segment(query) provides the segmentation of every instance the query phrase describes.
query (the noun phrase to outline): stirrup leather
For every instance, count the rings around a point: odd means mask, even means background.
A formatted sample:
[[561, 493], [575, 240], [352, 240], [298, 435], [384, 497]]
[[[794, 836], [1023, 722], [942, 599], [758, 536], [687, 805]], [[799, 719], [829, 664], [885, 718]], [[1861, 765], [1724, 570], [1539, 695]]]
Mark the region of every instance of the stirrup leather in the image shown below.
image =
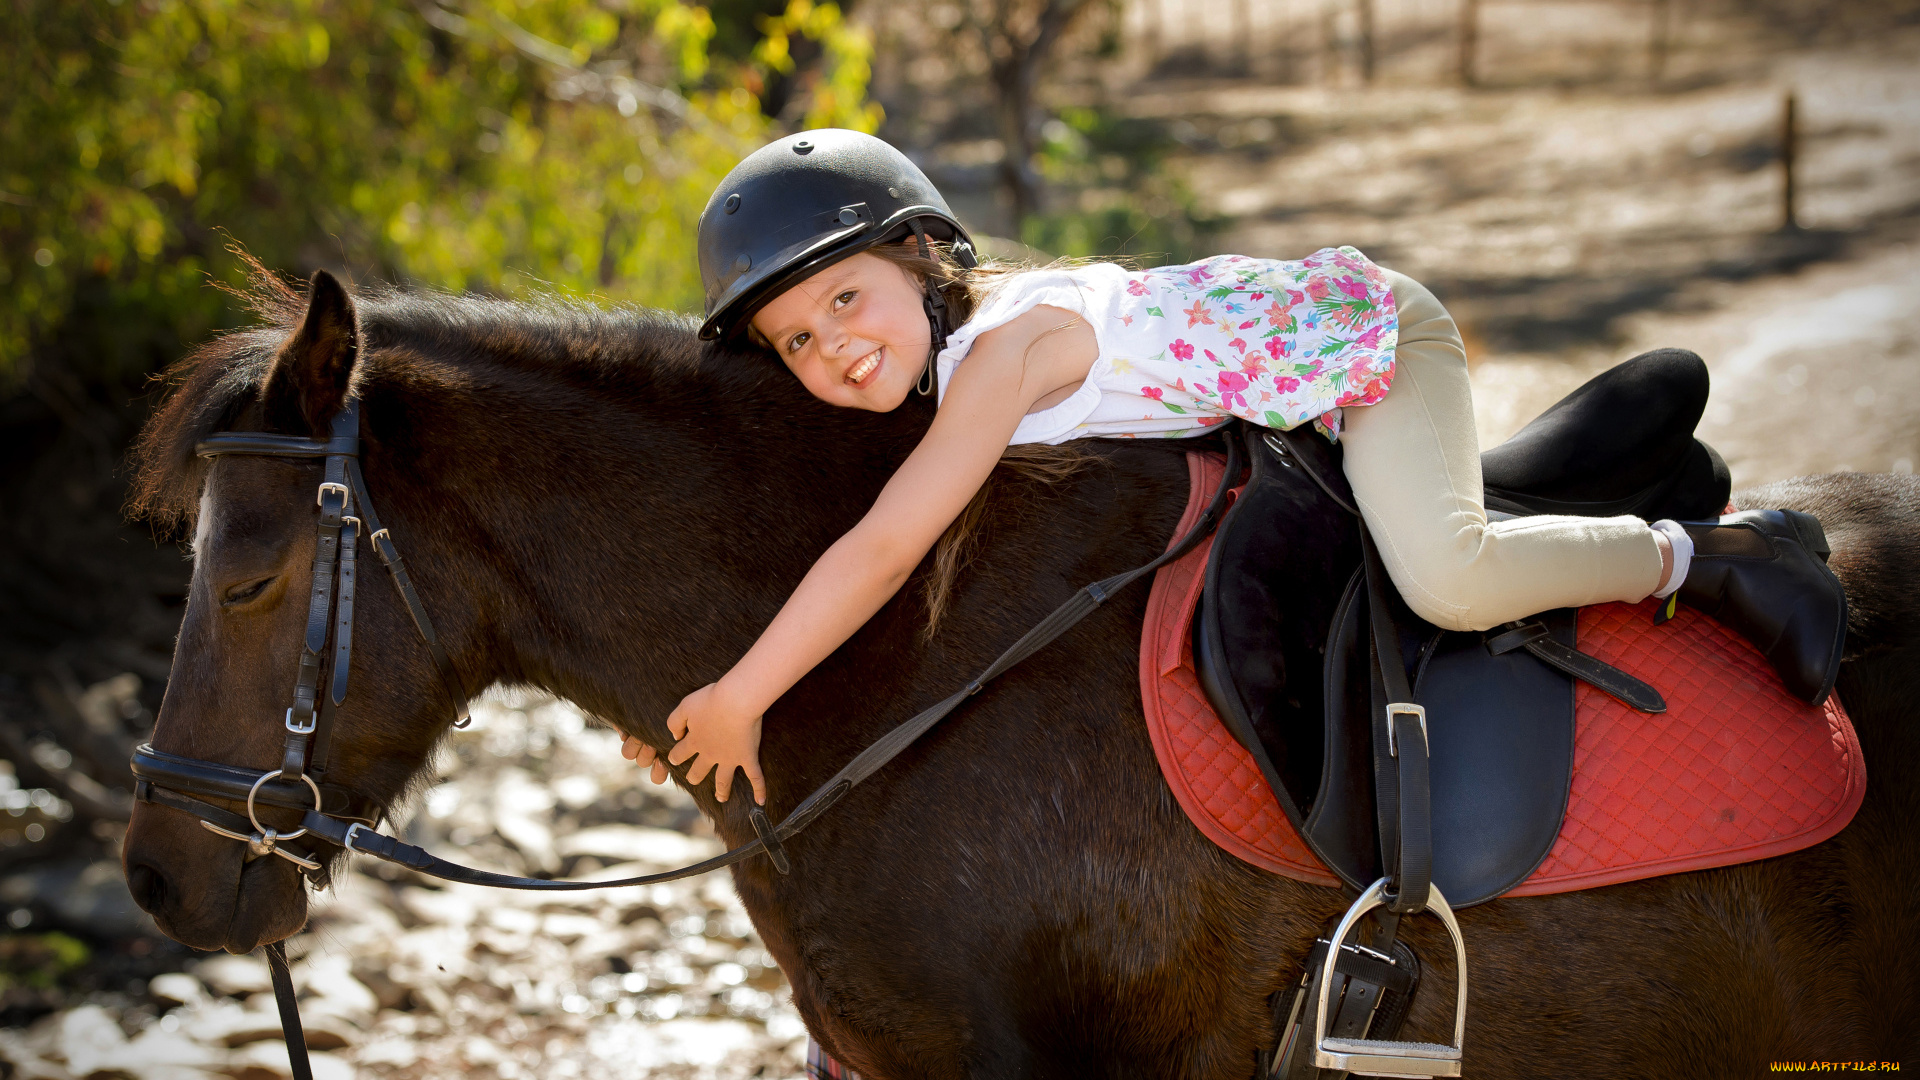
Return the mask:
[[1457, 973], [1455, 1026], [1452, 1045], [1333, 1037], [1328, 1036], [1329, 993], [1342, 945], [1359, 920], [1375, 908], [1386, 905], [1387, 877], [1374, 882], [1346, 912], [1334, 932], [1321, 970], [1313, 1036], [1314, 1062], [1316, 1068], [1338, 1070], [1364, 1076], [1405, 1077], [1457, 1077], [1461, 1075], [1466, 1009], [1467, 975], [1464, 939], [1452, 911], [1437, 887], [1430, 886], [1425, 910], [1438, 916], [1446, 927], [1453, 941]]

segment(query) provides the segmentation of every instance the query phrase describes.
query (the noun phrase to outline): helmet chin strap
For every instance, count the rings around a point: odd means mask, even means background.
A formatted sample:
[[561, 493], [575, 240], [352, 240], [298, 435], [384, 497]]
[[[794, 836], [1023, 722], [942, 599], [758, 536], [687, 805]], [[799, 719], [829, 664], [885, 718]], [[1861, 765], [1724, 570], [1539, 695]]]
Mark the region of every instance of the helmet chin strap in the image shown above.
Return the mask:
[[[929, 353], [915, 390], [922, 396], [932, 395], [937, 387], [935, 365], [937, 356], [944, 347], [947, 339], [947, 306], [941, 291], [928, 279], [923, 285], [923, 307], [928, 318], [931, 332]], [[916, 237], [920, 256], [929, 259], [934, 258], [924, 230], [916, 218], [907, 223]]]

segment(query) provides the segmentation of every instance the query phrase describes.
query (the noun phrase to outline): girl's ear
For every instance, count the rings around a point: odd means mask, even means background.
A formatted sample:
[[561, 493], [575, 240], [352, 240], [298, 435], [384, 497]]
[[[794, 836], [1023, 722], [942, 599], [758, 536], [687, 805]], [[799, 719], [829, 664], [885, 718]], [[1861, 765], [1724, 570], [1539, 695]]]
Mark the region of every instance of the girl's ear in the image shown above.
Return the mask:
[[270, 427], [322, 439], [328, 436], [331, 420], [345, 402], [357, 357], [359, 334], [356, 309], [348, 293], [332, 274], [317, 269], [309, 282], [309, 307], [298, 330], [280, 347], [267, 379], [262, 399]]

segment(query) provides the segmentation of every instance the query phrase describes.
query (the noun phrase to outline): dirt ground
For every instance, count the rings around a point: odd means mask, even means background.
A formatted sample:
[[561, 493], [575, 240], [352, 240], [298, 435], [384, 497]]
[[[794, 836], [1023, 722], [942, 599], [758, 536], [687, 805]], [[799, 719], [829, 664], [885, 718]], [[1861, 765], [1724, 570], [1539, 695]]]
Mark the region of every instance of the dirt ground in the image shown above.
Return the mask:
[[[1920, 29], [1888, 34], [1869, 44], [1771, 53], [1730, 30], [1718, 40], [1697, 24], [1659, 88], [1619, 81], [1522, 86], [1548, 62], [1504, 28], [1489, 32], [1489, 88], [1467, 91], [1439, 85], [1449, 53], [1418, 41], [1392, 54], [1375, 88], [1360, 90], [1338, 25], [1257, 24], [1263, 42], [1312, 31], [1318, 44], [1296, 50], [1310, 75], [1252, 63], [1250, 78], [1158, 76], [1120, 96], [1127, 112], [1166, 120], [1187, 149], [1176, 162], [1206, 207], [1232, 216], [1220, 248], [1279, 257], [1346, 242], [1430, 284], [1454, 311], [1469, 340], [1483, 444], [1496, 443], [1591, 374], [1647, 348], [1683, 345], [1706, 357], [1716, 384], [1700, 433], [1728, 458], [1738, 487], [1828, 469], [1911, 472], [1920, 456], [1920, 64]], [[456, 1077], [799, 1077], [805, 1036], [783, 978], [755, 936], [725, 876], [603, 894], [546, 896], [443, 887], [361, 859], [315, 907], [315, 930], [295, 945], [319, 1076], [438, 1080]], [[624, 875], [684, 864], [718, 849], [685, 795], [644, 784], [618, 755], [614, 737], [562, 702], [493, 696], [451, 740], [436, 782], [415, 805], [407, 837], [456, 858], [513, 872]], [[262, 964], [250, 957], [181, 957], [170, 972], [109, 987], [0, 1035], [0, 1076], [267, 1080], [287, 1073]], [[0, 910], [22, 890], [53, 896], [32, 917], [152, 933], [120, 885], [115, 862], [81, 864], [55, 886], [17, 874], [0, 881]], [[1778, 141], [1782, 96], [1797, 93], [1801, 120], [1799, 230], [1782, 230]], [[1596, 72], [1637, 55], [1642, 33], [1568, 3], [1537, 32], [1576, 35], [1607, 28]], [[1382, 5], [1404, 39], [1431, 4]], [[1207, 44], [1177, 33], [1161, 44], [1162, 60]], [[1194, 4], [1163, 0], [1160, 16], [1176, 23]]]

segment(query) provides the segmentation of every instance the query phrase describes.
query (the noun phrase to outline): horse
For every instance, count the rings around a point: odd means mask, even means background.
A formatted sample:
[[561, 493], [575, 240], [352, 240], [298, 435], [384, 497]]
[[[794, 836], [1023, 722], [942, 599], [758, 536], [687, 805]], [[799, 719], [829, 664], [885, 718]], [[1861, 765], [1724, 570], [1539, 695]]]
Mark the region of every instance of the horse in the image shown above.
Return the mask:
[[[672, 744], [664, 719], [682, 695], [718, 677], [752, 642], [820, 552], [858, 520], [930, 423], [932, 402], [917, 397], [887, 415], [831, 408], [814, 400], [770, 357], [697, 340], [694, 319], [656, 311], [382, 289], [351, 293], [321, 273], [305, 295], [264, 274], [253, 286], [260, 324], [213, 339], [182, 361], [137, 446], [131, 512], [193, 541], [192, 585], [153, 742], [160, 751], [271, 771], [305, 620], [319, 462], [267, 457], [196, 459], [193, 446], [209, 433], [237, 428], [322, 438], [344, 400], [361, 403], [364, 476], [467, 692], [500, 685], [542, 688], [662, 750]], [[811, 1034], [838, 1060], [867, 1077], [1247, 1077], [1273, 1036], [1269, 997], [1292, 985], [1315, 934], [1349, 902], [1340, 892], [1264, 873], [1222, 852], [1188, 822], [1161, 777], [1143, 723], [1135, 664], [1146, 589], [1117, 596], [786, 842], [790, 874], [757, 857], [732, 867], [734, 884]], [[1920, 484], [1908, 477], [1842, 475], [1801, 479], [1742, 495], [1743, 504], [1805, 508], [1822, 518], [1854, 608], [1841, 691], [1875, 777], [1852, 824], [1825, 844], [1763, 862], [1463, 909], [1472, 980], [1465, 1065], [1470, 1076], [1750, 1076], [1778, 1060], [1913, 1060], [1920, 1049], [1920, 774], [1920, 541]], [[773, 821], [896, 722], [948, 694], [1083, 583], [1144, 563], [1165, 549], [1190, 493], [1182, 442], [1102, 441], [1065, 480], [995, 472], [976, 547], [930, 636], [916, 579], [766, 714], [762, 750]], [[295, 933], [307, 919], [305, 881], [287, 860], [256, 857], [176, 809], [139, 804], [124, 839], [128, 888], [163, 931], [191, 947], [244, 952]], [[360, 586], [351, 686], [336, 721], [329, 778], [391, 808], [415, 792], [452, 715], [434, 665], [393, 591], [371, 580]], [[1432, 919], [1405, 931], [1430, 968], [1400, 1037], [1444, 1041], [1452, 1034], [1451, 953]], [[747, 796], [720, 803], [704, 782], [690, 793], [729, 846], [752, 840]], [[1288, 526], [1308, 548], [1335, 530], [1310, 518]], [[1329, 610], [1340, 578], [1301, 578]], [[290, 829], [296, 812], [264, 810], [263, 820]]]

